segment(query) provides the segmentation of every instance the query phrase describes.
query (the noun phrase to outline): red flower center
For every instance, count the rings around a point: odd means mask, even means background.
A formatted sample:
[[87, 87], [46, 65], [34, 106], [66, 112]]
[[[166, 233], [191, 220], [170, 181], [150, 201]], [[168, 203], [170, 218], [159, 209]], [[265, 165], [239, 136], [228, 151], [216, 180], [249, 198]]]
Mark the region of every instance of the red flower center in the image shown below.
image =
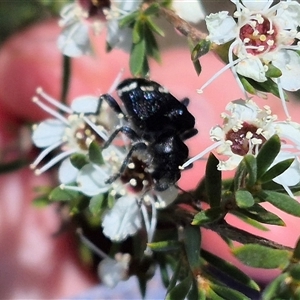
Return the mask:
[[240, 29], [240, 37], [246, 47], [247, 52], [253, 55], [257, 55], [266, 52], [271, 51], [276, 48], [276, 41], [277, 31], [273, 24], [271, 25], [270, 20], [260, 15], [258, 15], [251, 21]]
[[[257, 133], [257, 129], [259, 128], [254, 125], [244, 122], [241, 129], [237, 130], [238, 131], [230, 130], [226, 135], [226, 140], [228, 140], [232, 142], [231, 149], [233, 153], [238, 155], [243, 156], [249, 153], [250, 147], [249, 137], [258, 139], [262, 140], [262, 143], [258, 146], [260, 147], [266, 140], [262, 135]], [[254, 154], [254, 149], [252, 149], [252, 154]]]

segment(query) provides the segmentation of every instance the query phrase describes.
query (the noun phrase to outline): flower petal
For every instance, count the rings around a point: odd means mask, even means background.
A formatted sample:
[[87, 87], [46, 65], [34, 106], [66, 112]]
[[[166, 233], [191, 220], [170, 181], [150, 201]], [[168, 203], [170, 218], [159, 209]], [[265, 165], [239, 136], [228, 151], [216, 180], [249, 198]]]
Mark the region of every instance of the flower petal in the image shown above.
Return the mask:
[[272, 63], [276, 67], [280, 69], [283, 75], [279, 78], [282, 88], [288, 91], [297, 91], [300, 87], [300, 57], [295, 51], [289, 50], [280, 50], [280, 51], [275, 54], [274, 54]]
[[254, 56], [249, 56], [238, 63], [235, 68], [236, 68], [236, 72], [244, 76], [252, 79], [258, 82], [263, 82], [267, 80], [266, 76], [265, 75], [265, 70], [263, 65], [259, 58]]
[[181, 1], [173, 1], [172, 3], [172, 7], [179, 16], [180, 17], [188, 22], [197, 23], [204, 19], [205, 16], [203, 6], [202, 8], [201, 2], [197, 0], [191, 1], [185, 1], [179, 0]]
[[237, 26], [235, 20], [230, 16], [228, 16], [228, 12], [227, 11], [223, 11], [218, 13], [213, 13], [206, 17], [205, 19], [207, 27], [209, 34], [208, 39], [213, 42], [217, 44], [223, 44], [233, 39], [237, 36]]
[[178, 190], [175, 186], [171, 186], [171, 187], [164, 191], [160, 192], [156, 191], [155, 193], [157, 197], [157, 201], [155, 204], [156, 208], [163, 208], [169, 205], [175, 200], [178, 195]]
[[82, 96], [74, 99], [71, 105], [72, 110], [77, 113], [91, 114], [95, 114], [98, 112], [99, 108], [100, 100], [99, 102], [99, 97], [91, 96]]
[[48, 119], [38, 124], [36, 128], [34, 129], [32, 137], [33, 142], [37, 147], [42, 148], [47, 147], [56, 143], [57, 143], [62, 140], [66, 127], [66, 125], [59, 120], [55, 119]]
[[298, 32], [297, 28], [300, 24], [300, 4], [296, 1], [289, 1], [291, 2], [285, 1], [280, 1], [279, 5], [278, 3], [279, 8], [277, 10], [278, 21], [283, 29], [290, 30], [297, 30]]
[[119, 198], [113, 208], [105, 213], [102, 224], [103, 228], [103, 232], [106, 236], [112, 240], [117, 241], [121, 241], [134, 234], [142, 227], [142, 221], [139, 207], [135, 198], [131, 196], [124, 196]]
[[58, 171], [58, 175], [60, 183], [64, 184], [68, 184], [76, 181], [76, 180], [79, 170], [73, 166], [70, 160], [70, 158], [66, 158], [61, 164]]
[[273, 1], [267, 0], [242, 0], [243, 5], [247, 8], [253, 12], [262, 12], [268, 9], [271, 5]]
[[105, 171], [104, 168], [98, 167], [92, 164], [88, 164], [83, 167], [82, 168], [79, 172], [77, 180], [78, 185], [81, 189], [81, 192], [85, 194], [85, 195], [92, 196], [103, 193], [108, 191], [109, 187], [105, 182], [109, 177]]

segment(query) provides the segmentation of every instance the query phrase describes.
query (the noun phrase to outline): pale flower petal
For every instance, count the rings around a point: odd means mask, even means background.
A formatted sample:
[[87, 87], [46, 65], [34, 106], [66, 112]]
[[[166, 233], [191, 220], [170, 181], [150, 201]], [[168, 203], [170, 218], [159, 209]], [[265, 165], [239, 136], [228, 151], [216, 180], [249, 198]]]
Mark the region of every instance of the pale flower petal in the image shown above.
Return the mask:
[[288, 91], [297, 91], [300, 87], [300, 56], [295, 51], [289, 50], [282, 50], [274, 54], [272, 64], [273, 62], [274, 66], [280, 69], [283, 75], [279, 78], [282, 88]]
[[250, 56], [245, 59], [239, 62], [236, 67], [236, 72], [244, 76], [252, 79], [258, 82], [263, 82], [267, 80], [266, 76], [265, 75], [265, 70], [263, 65], [261, 61], [258, 57], [254, 56]]
[[134, 234], [142, 227], [142, 220], [139, 206], [135, 197], [131, 196], [124, 196], [119, 198], [113, 208], [105, 213], [102, 223], [103, 229], [103, 233], [109, 238], [114, 241], [121, 241]]
[[267, 0], [242, 0], [243, 5], [253, 12], [261, 12], [267, 10], [271, 5], [273, 1]]
[[230, 16], [228, 16], [228, 12], [227, 11], [223, 11], [218, 13], [213, 13], [206, 17], [205, 19], [207, 27], [209, 34], [208, 39], [213, 42], [217, 44], [223, 44], [235, 38], [237, 34], [237, 26], [235, 20]]
[[204, 19], [205, 15], [203, 7], [200, 1], [196, 0], [192, 1], [188, 1], [176, 0], [172, 2], [172, 7], [178, 15], [180, 17], [188, 22], [197, 23]]
[[60, 121], [61, 120], [53, 119], [48, 119], [37, 125], [38, 126], [34, 129], [32, 137], [33, 142], [37, 147], [42, 148], [50, 146], [57, 143], [61, 141], [65, 131], [65, 124]]
[[290, 30], [297, 30], [297, 28], [300, 24], [300, 4], [296, 1], [290, 1], [289, 3], [283, 2], [285, 1], [281, 1], [278, 5], [279, 7], [277, 11], [278, 19], [282, 27], [282, 28]]
[[94, 196], [108, 191], [109, 187], [105, 182], [109, 177], [104, 170], [104, 168], [98, 167], [96, 165], [92, 164], [88, 164], [84, 166], [83, 166], [79, 172], [77, 180], [77, 182], [81, 192], [88, 196]]
[[91, 96], [82, 96], [74, 99], [71, 105], [72, 110], [77, 113], [92, 114], [96, 114], [99, 110], [99, 103], [100, 105], [99, 97]]
[[57, 45], [60, 50], [64, 55], [72, 57], [79, 57], [79, 56], [92, 53], [92, 50], [89, 37], [89, 26], [79, 21], [79, 22], [73, 24], [65, 28], [59, 36], [57, 41]]
[[78, 174], [79, 170], [73, 166], [70, 160], [70, 158], [66, 158], [61, 164], [58, 171], [58, 177], [61, 184], [67, 184], [75, 182]]
[[178, 189], [174, 186], [172, 186], [167, 189], [167, 190], [160, 192], [156, 191], [157, 200], [155, 204], [156, 208], [162, 208], [166, 207], [172, 203], [176, 198], [178, 195]]
[[101, 281], [103, 283], [107, 286], [111, 288], [115, 287], [120, 281], [125, 280], [128, 278], [128, 274], [129, 264], [131, 258], [129, 254], [123, 254], [119, 253], [114, 257], [117, 259], [113, 259], [108, 257], [104, 259], [99, 263], [98, 268], [98, 274]]

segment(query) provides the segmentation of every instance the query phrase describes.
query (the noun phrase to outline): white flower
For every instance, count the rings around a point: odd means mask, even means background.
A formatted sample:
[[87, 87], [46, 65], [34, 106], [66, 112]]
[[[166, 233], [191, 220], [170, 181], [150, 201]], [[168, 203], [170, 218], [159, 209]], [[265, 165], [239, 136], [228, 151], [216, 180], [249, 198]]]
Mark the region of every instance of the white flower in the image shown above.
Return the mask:
[[[45, 148], [31, 165], [31, 168], [36, 168], [45, 157], [56, 148], [62, 149], [60, 153], [53, 158], [41, 168], [35, 170], [36, 174], [41, 174], [57, 163], [75, 153], [87, 153], [89, 145], [92, 141], [96, 139], [100, 142], [106, 141], [108, 133], [106, 129], [113, 127], [112, 120], [114, 119], [109, 117], [109, 113], [104, 108], [105, 102], [99, 107], [100, 103], [98, 97], [90, 96], [82, 96], [74, 99], [70, 107], [61, 104], [38, 88], [36, 93], [42, 97], [47, 104], [43, 103], [38, 97], [34, 97], [33, 101], [56, 119], [48, 119], [34, 126], [32, 137], [33, 143], [39, 148]], [[59, 171], [59, 178], [62, 183], [68, 183], [74, 181], [77, 174], [77, 170], [68, 160], [61, 164]], [[58, 112], [54, 109], [59, 109], [67, 115], [64, 115]], [[55, 108], [48, 106], [51, 105]]]
[[89, 34], [90, 28], [92, 28], [95, 34], [99, 34], [104, 27], [104, 16], [102, 11], [104, 7], [100, 2], [95, 5], [93, 1], [85, 0], [78, 0], [71, 4], [66, 5], [61, 12], [61, 19], [58, 24], [63, 28], [62, 32], [59, 36], [57, 43], [58, 47], [64, 55], [72, 57], [77, 57], [82, 55], [91, 54], [92, 50]]
[[132, 257], [128, 254], [117, 253], [114, 259], [108, 257], [104, 259], [99, 263], [98, 268], [98, 273], [99, 277], [104, 284], [109, 287], [112, 288], [116, 286], [118, 282], [128, 279], [129, 264]]
[[292, 194], [288, 187], [300, 182], [300, 165], [299, 161], [300, 139], [300, 124], [289, 121], [277, 121], [277, 116], [273, 115], [269, 107], [265, 106], [261, 109], [251, 100], [246, 101], [242, 100], [237, 100], [229, 103], [225, 108], [228, 112], [221, 114], [223, 121], [223, 125], [218, 125], [212, 128], [210, 132], [210, 137], [215, 143], [211, 146], [184, 164], [182, 167], [185, 167], [203, 156], [210, 151], [215, 149], [219, 159], [218, 170], [234, 170], [242, 160], [245, 155], [250, 154], [256, 155], [263, 144], [274, 134], [278, 134], [282, 144], [281, 150], [272, 165], [289, 158], [295, 158], [294, 163], [284, 172], [275, 178], [274, 181], [282, 185], [292, 197]]
[[[286, 114], [288, 115], [282, 90], [295, 91], [300, 88], [300, 58], [296, 50], [300, 50], [300, 44], [298, 41], [300, 37], [299, 29], [300, 23], [300, 4], [296, 1], [280, 1], [277, 5], [271, 6], [273, 1], [262, 0], [260, 1], [245, 1], [231, 0], [236, 6], [237, 10], [234, 14], [235, 19], [225, 11], [210, 15], [206, 17], [206, 22], [209, 33], [208, 39], [217, 44], [223, 44], [233, 40], [228, 52], [229, 65], [224, 70], [230, 67], [238, 80], [236, 73], [252, 79], [258, 82], [265, 82], [267, 78], [266, 74], [271, 64], [279, 69], [283, 74], [278, 78], [272, 78], [277, 84], [280, 91], [280, 95]], [[215, 75], [211, 80], [202, 86], [201, 90], [216, 78]], [[233, 54], [238, 58], [234, 61]]]

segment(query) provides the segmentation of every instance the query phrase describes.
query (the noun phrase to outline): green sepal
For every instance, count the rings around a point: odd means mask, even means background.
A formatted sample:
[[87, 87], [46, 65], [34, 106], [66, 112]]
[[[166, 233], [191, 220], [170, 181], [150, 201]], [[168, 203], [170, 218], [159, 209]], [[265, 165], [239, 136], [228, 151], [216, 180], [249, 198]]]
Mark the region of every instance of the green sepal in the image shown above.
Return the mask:
[[289, 251], [276, 249], [271, 248], [256, 244], [248, 244], [243, 246], [235, 248], [231, 250], [235, 257], [236, 257], [247, 266], [256, 267], [254, 268], [271, 269], [279, 268], [284, 269], [288, 265], [291, 254]]
[[295, 280], [300, 282], [300, 265], [299, 263], [297, 264], [292, 265], [289, 269], [289, 273], [291, 277]]
[[76, 168], [80, 170], [83, 166], [89, 163], [89, 161], [86, 155], [78, 153], [74, 153], [76, 154], [72, 154], [70, 157], [71, 164]]
[[213, 291], [220, 296], [225, 300], [252, 300], [243, 294], [239, 292], [238, 291], [225, 286], [220, 284], [211, 283], [210, 286]]
[[265, 190], [257, 195], [261, 200], [266, 201], [283, 211], [294, 216], [300, 217], [300, 203], [296, 200], [285, 194], [276, 192], [274, 191], [267, 191]]
[[238, 207], [243, 208], [248, 208], [253, 206], [255, 202], [253, 197], [251, 193], [249, 191], [245, 190], [237, 190], [235, 193], [235, 200]]
[[49, 195], [49, 200], [52, 201], [70, 201], [75, 199], [79, 197], [80, 193], [77, 191], [72, 190], [68, 189], [63, 189], [59, 186], [58, 186], [51, 191]]
[[253, 155], [249, 154], [249, 155], [244, 156], [243, 160], [247, 169], [248, 175], [247, 186], [251, 187], [256, 183], [257, 177], [257, 166], [256, 159]]
[[239, 76], [239, 79], [243, 86], [246, 92], [247, 92], [253, 95], [257, 94], [257, 91], [255, 87], [250, 83], [248, 79], [242, 76]]
[[258, 153], [257, 158], [256, 156], [257, 166], [257, 178], [258, 180], [262, 177], [273, 162], [280, 150], [281, 146], [280, 139], [278, 135], [273, 135], [270, 139], [265, 142]]
[[201, 256], [211, 265], [218, 270], [234, 280], [246, 286], [255, 290], [259, 291], [260, 289], [259, 285], [253, 280], [239, 269], [231, 263], [203, 249], [201, 251]]
[[286, 273], [282, 273], [284, 274], [281, 274], [270, 283], [263, 291], [261, 299], [266, 300], [272, 300], [277, 299], [279, 300], [278, 296], [279, 296], [282, 285], [282, 283], [284, 283], [288, 276], [288, 274]]
[[176, 250], [180, 249], [182, 245], [179, 241], [175, 240], [169, 240], [167, 241], [163, 241], [151, 243], [146, 244], [154, 251], [158, 251], [163, 252], [169, 251]]
[[158, 3], [153, 3], [147, 7], [143, 12], [143, 13], [145, 16], [149, 16], [157, 14], [159, 12], [160, 6]]
[[189, 225], [187, 225], [184, 229], [184, 244], [188, 261], [192, 272], [195, 276], [200, 273], [200, 260], [201, 238], [201, 233], [200, 228], [195, 226]]
[[99, 145], [96, 141], [92, 141], [89, 146], [88, 152], [90, 161], [95, 164], [98, 165], [102, 165], [104, 164], [104, 160], [102, 154], [101, 149]]
[[221, 173], [217, 168], [219, 161], [214, 155], [214, 154], [210, 153], [206, 166], [205, 179], [205, 183], [207, 196], [209, 200], [209, 203], [211, 207], [219, 207], [220, 205], [221, 200], [222, 184], [221, 177]]
[[214, 207], [216, 208], [210, 208], [201, 211], [195, 215], [193, 220], [191, 224], [200, 226], [206, 224], [214, 222], [218, 220], [223, 217], [224, 217], [225, 214], [223, 209], [219, 207]]
[[89, 204], [89, 208], [90, 212], [94, 215], [98, 215], [99, 214], [107, 208], [107, 195], [105, 194], [99, 194], [95, 196], [93, 196], [90, 200]]
[[299, 262], [300, 262], [300, 238], [299, 238], [294, 249], [293, 256], [293, 260]]
[[196, 44], [194, 48], [192, 49], [191, 54], [191, 59], [192, 61], [196, 61], [202, 56], [208, 53], [210, 49], [211, 42], [206, 40], [201, 40], [200, 42]]
[[277, 78], [281, 76], [282, 76], [282, 71], [276, 67], [272, 64], [268, 64], [268, 69], [266, 73], [265, 71], [265, 76], [271, 78]]
[[272, 180], [274, 178], [278, 176], [288, 169], [294, 161], [294, 160], [292, 157], [291, 159], [287, 159], [280, 162], [275, 165], [266, 171], [261, 177], [259, 181], [261, 182], [259, 183], [265, 183]]

